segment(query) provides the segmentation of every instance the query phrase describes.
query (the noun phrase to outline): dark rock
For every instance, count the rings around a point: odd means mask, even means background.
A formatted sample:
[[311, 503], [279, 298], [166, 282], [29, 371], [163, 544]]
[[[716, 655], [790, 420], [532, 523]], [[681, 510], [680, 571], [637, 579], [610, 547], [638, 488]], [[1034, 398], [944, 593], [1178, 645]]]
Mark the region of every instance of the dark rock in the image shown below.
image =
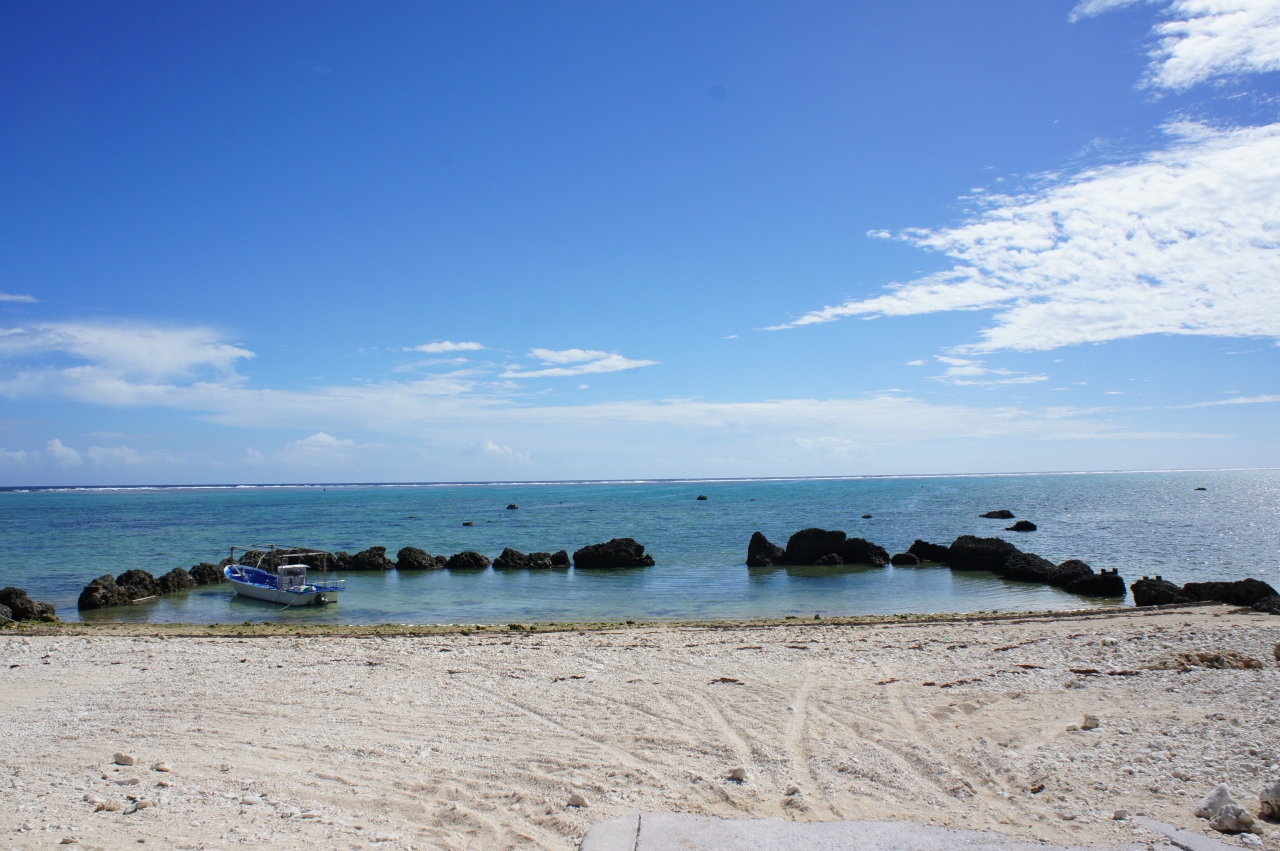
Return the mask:
[[605, 543], [589, 545], [578, 550], [572, 555], [575, 568], [625, 568], [654, 566], [653, 556], [644, 554], [644, 546], [630, 538], [615, 538]]
[[709, 498], [705, 495], [698, 495], [696, 499], [698, 500], [696, 501], [705, 501]]
[[506, 506], [507, 510], [518, 510], [519, 506], [513, 503]]
[[1267, 583], [1251, 578], [1230, 582], [1217, 582], [1187, 583], [1182, 588], [1183, 595], [1194, 601], [1216, 601], [1238, 606], [1251, 606], [1257, 601], [1266, 597], [1278, 595], [1276, 590]]
[[835, 566], [845, 564], [841, 556], [835, 553], [831, 553], [821, 557], [814, 562], [815, 565], [822, 566]]
[[1064, 588], [1079, 580], [1095, 576], [1093, 569], [1086, 563], [1077, 559], [1071, 559], [1057, 565], [1050, 577], [1048, 584]]
[[1005, 531], [1024, 532], [1032, 532], [1037, 530], [1037, 526], [1032, 522], [1025, 520], [1019, 520], [1009, 527], [1006, 527]]
[[927, 562], [944, 564], [948, 563], [950, 550], [948, 546], [935, 544], [918, 539], [908, 548], [908, 553], [917, 556], [921, 562]]
[[473, 521], [465, 521], [461, 524], [465, 527], [472, 527], [475, 525]]
[[1193, 489], [1196, 491], [1205, 491], [1208, 489], [1204, 487], [1197, 487]]
[[526, 558], [526, 567], [532, 569], [549, 569], [555, 566], [553, 562], [553, 557], [551, 553], [545, 552], [531, 552]]
[[766, 567], [783, 564], [785, 560], [785, 550], [781, 547], [772, 543], [760, 532], [756, 531], [752, 536], [748, 546], [746, 564], [750, 567]]
[[0, 621], [6, 622], [15, 621], [17, 620], [13, 616], [12, 610], [6, 605], [0, 605]]
[[862, 538], [848, 538], [838, 552], [844, 564], [857, 564], [883, 566], [890, 564], [889, 553], [883, 548]]
[[194, 566], [189, 572], [193, 580], [200, 586], [216, 584], [226, 581], [223, 571], [220, 566], [209, 563], [201, 563]]
[[1256, 600], [1252, 606], [1254, 610], [1280, 616], [1280, 595], [1273, 595]]
[[344, 566], [346, 570], [357, 571], [390, 570], [395, 568], [395, 563], [386, 557], [386, 546], [374, 546], [348, 557]]
[[435, 555], [433, 558], [436, 569], [442, 569], [447, 566], [448, 558], [443, 555]]
[[1003, 509], [1001, 510], [997, 510], [989, 511], [980, 515], [981, 518], [992, 519], [1014, 519], [1015, 515], [1009, 510]]
[[982, 538], [966, 535], [956, 539], [948, 549], [947, 563], [953, 570], [984, 570], [1000, 573], [1007, 558], [1019, 552], [1015, 546], [998, 538]]
[[1146, 606], [1167, 605], [1191, 602], [1191, 598], [1187, 597], [1178, 586], [1158, 576], [1154, 579], [1145, 577], [1131, 584], [1130, 589], [1133, 593], [1135, 605], [1141, 607]]
[[174, 569], [160, 577], [158, 581], [161, 593], [168, 594], [188, 590], [196, 586], [196, 582], [187, 570], [179, 567]]
[[239, 558], [239, 565], [257, 567], [267, 554], [265, 551], [255, 550], [248, 550]]
[[0, 604], [10, 609], [10, 617], [16, 621], [31, 620], [37, 618], [35, 602], [31, 600], [25, 590], [10, 586], [0, 589]]
[[865, 515], [861, 515], [861, 519], [872, 519], [872, 515], [868, 514], [863, 514]]
[[1000, 575], [1009, 580], [1049, 584], [1058, 568], [1056, 564], [1036, 554], [1015, 551], [1005, 559], [997, 571]]
[[921, 560], [917, 555], [907, 552], [894, 554], [890, 559], [890, 564], [897, 566], [916, 566], [920, 564]]
[[523, 569], [528, 567], [528, 557], [523, 553], [508, 547], [503, 550], [500, 556], [493, 561], [493, 567], [496, 569]]
[[161, 591], [160, 585], [154, 576], [148, 572], [138, 569], [131, 569], [116, 577], [116, 583], [132, 601], [139, 599], [159, 595]]
[[840, 553], [847, 537], [843, 531], [830, 531], [818, 528], [808, 528], [794, 533], [789, 539], [785, 549], [785, 563], [789, 565], [809, 565], [816, 564], [818, 559], [827, 554]]
[[405, 547], [397, 552], [396, 568], [400, 570], [414, 570], [435, 569], [439, 566], [435, 558], [425, 551], [416, 547]]
[[554, 567], [569, 567], [571, 563], [569, 555], [566, 550], [561, 550], [551, 554], [551, 562]]
[[471, 551], [465, 551], [460, 553], [455, 554], [449, 558], [446, 564], [447, 568], [455, 570], [460, 569], [471, 569], [478, 570], [490, 567], [490, 560], [485, 556], [477, 552]]
[[56, 610], [53, 604], [42, 601], [35, 602], [36, 619], [48, 622], [53, 622], [57, 620], [56, 615]]
[[1116, 569], [1109, 570], [1104, 569], [1101, 573], [1078, 578], [1063, 587], [1067, 592], [1085, 596], [1123, 598], [1126, 593], [1126, 588], [1123, 578], [1119, 576]]
[[77, 605], [79, 610], [93, 610], [112, 607], [126, 604], [130, 602], [129, 596], [117, 584], [114, 578], [109, 573], [91, 581], [82, 591], [79, 597]]

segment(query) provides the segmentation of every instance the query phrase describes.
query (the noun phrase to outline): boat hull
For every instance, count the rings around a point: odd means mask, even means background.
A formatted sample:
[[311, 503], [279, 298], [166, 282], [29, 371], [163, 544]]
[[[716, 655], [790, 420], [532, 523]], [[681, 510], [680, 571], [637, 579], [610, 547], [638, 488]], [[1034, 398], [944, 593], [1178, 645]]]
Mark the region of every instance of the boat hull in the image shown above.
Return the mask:
[[251, 598], [291, 606], [323, 605], [338, 602], [339, 590], [319, 589], [308, 591], [281, 590], [241, 581], [228, 577], [237, 594]]

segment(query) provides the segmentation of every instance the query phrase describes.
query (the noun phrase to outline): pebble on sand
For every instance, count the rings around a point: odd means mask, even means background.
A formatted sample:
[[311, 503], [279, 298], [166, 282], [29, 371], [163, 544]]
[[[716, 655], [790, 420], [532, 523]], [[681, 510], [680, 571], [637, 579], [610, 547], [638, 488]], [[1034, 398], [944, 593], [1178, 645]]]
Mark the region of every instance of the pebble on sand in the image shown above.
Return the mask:
[[136, 764], [136, 757], [130, 754], [122, 753], [116, 753], [113, 758], [115, 764], [123, 766], [132, 766]]
[[1227, 806], [1234, 806], [1237, 802], [1232, 798], [1229, 788], [1226, 784], [1219, 784], [1199, 802], [1194, 813], [1197, 818], [1211, 819], [1217, 815], [1220, 810]]
[[154, 764], [152, 770], [158, 772], [167, 773], [171, 771], [171, 768], [167, 762], [162, 761]]
[[1080, 726], [1080, 730], [1092, 730], [1097, 728], [1100, 726], [1100, 722], [1097, 716], [1089, 714], [1085, 714], [1082, 724]]
[[569, 795], [566, 806], [578, 808], [587, 808], [589, 804], [586, 798], [580, 793], [574, 792]]
[[744, 767], [735, 767], [728, 772], [727, 779], [733, 782], [742, 783], [746, 782], [748, 776], [747, 771]]
[[1263, 817], [1274, 819], [1280, 818], [1280, 780], [1275, 780], [1263, 787], [1259, 794], [1260, 813]]

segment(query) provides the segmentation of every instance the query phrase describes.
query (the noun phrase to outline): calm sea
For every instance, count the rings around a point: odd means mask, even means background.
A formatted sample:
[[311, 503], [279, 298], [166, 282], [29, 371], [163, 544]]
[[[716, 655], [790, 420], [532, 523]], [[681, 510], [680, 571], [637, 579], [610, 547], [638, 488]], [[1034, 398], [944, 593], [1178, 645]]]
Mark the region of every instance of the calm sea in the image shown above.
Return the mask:
[[[60, 616], [75, 620], [78, 590], [93, 577], [137, 567], [156, 574], [225, 556], [230, 545], [270, 543], [352, 551], [383, 544], [390, 555], [409, 544], [439, 555], [474, 549], [494, 557], [507, 545], [523, 551], [568, 549], [622, 535], [637, 538], [657, 560], [655, 568], [611, 572], [564, 570], [348, 574], [348, 591], [335, 606], [280, 611], [278, 606], [235, 597], [226, 584], [87, 615], [92, 619], [205, 623], [268, 620], [299, 622], [485, 623], [726, 618], [1078, 608], [1091, 602], [1054, 589], [936, 568], [747, 569], [744, 564], [747, 541], [756, 529], [783, 545], [791, 532], [810, 525], [844, 530], [897, 552], [918, 538], [947, 544], [960, 534], [1001, 535], [1056, 562], [1081, 557], [1096, 569], [1116, 567], [1127, 580], [1158, 573], [1175, 582], [1253, 576], [1280, 586], [1280, 470], [1004, 476], [617, 483], [115, 489], [0, 492], [0, 586], [16, 585], [57, 606]], [[980, 512], [1004, 507], [1040, 526], [1036, 533], [1004, 533], [1007, 522], [979, 519]]]

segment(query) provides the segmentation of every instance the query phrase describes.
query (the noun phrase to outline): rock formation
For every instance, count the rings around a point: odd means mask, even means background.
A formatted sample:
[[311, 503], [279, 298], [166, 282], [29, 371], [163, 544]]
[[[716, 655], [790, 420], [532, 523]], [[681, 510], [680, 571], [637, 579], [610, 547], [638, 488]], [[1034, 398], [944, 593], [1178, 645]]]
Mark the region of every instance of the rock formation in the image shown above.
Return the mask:
[[1098, 574], [1081, 576], [1063, 587], [1067, 592], [1084, 596], [1121, 598], [1125, 596], [1126, 589], [1123, 578], [1118, 575], [1118, 569], [1104, 569]]
[[752, 535], [748, 546], [746, 564], [750, 567], [767, 567], [783, 564], [785, 557], [785, 550], [781, 547], [772, 543], [760, 532], [756, 531]]
[[1280, 596], [1272, 595], [1258, 600], [1253, 603], [1252, 608], [1257, 611], [1269, 613], [1275, 615], [1280, 615]]
[[1011, 527], [1006, 527], [1005, 531], [1022, 532], [1033, 532], [1038, 530], [1036, 524], [1026, 520], [1018, 520]]
[[917, 555], [907, 552], [893, 554], [890, 559], [890, 563], [895, 566], [916, 566], [920, 564], [921, 560]]
[[1014, 519], [1015, 515], [1009, 510], [1005, 509], [989, 511], [980, 515], [981, 518], [990, 519], [999, 519], [1003, 520]]
[[1134, 597], [1135, 605], [1140, 607], [1177, 604], [1191, 602], [1190, 598], [1184, 595], [1178, 586], [1157, 575], [1153, 580], [1144, 575], [1141, 580], [1134, 582], [1130, 587]]
[[528, 555], [509, 547], [504, 549], [500, 555], [493, 562], [494, 569], [524, 569], [528, 567]]
[[1209, 582], [1187, 583], [1182, 588], [1182, 594], [1193, 601], [1214, 601], [1240, 606], [1251, 606], [1260, 599], [1277, 595], [1276, 590], [1267, 583], [1251, 578], [1230, 582]]
[[446, 567], [452, 570], [480, 570], [488, 568], [490, 564], [489, 558], [475, 551], [465, 551], [453, 555], [446, 561]]
[[890, 561], [888, 552], [883, 548], [862, 538], [848, 538], [838, 552], [844, 563], [880, 566], [888, 565]]
[[416, 547], [403, 547], [397, 554], [396, 568], [400, 570], [414, 570], [435, 569], [443, 566], [443, 561]]
[[801, 530], [791, 535], [785, 548], [784, 563], [788, 565], [812, 565], [818, 563], [819, 559], [828, 554], [839, 554], [845, 544], [846, 536], [843, 531], [822, 529], [814, 527]]
[[157, 596], [162, 593], [160, 585], [154, 576], [148, 572], [138, 569], [131, 569], [116, 577], [116, 583], [131, 600], [135, 600], [148, 597]]
[[982, 570], [1001, 573], [1005, 560], [1019, 552], [1015, 546], [998, 538], [981, 538], [965, 534], [956, 539], [948, 549], [947, 564], [954, 570]]
[[210, 563], [201, 563], [192, 567], [189, 573], [198, 586], [217, 584], [227, 581], [221, 567]]
[[573, 563], [576, 568], [597, 569], [643, 567], [654, 566], [654, 558], [644, 553], [644, 546], [630, 538], [615, 538], [605, 543], [589, 545], [574, 552]]
[[167, 594], [187, 590], [196, 586], [196, 582], [189, 572], [182, 568], [175, 568], [160, 577], [157, 582], [161, 593]]
[[947, 564], [949, 559], [949, 547], [931, 543], [918, 539], [908, 548], [908, 553], [917, 556], [921, 562]]
[[56, 620], [56, 609], [51, 603], [31, 600], [26, 591], [16, 587], [10, 586], [0, 589], [0, 605], [9, 611], [7, 618], [15, 621], [36, 620]]

